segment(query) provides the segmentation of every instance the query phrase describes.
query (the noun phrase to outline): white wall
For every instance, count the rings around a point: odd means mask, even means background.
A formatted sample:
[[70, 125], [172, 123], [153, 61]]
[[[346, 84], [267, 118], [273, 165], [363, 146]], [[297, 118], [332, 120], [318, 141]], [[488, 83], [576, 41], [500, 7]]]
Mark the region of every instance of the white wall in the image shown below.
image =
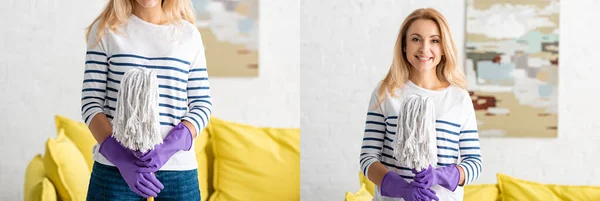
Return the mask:
[[[301, 2], [301, 75], [302, 79], [301, 96], [301, 149], [301, 186], [302, 200], [343, 200], [345, 191], [358, 191], [359, 153], [363, 135], [365, 116], [370, 95], [377, 82], [383, 78], [391, 62], [393, 46], [402, 21], [414, 9], [425, 7], [436, 8], [448, 18], [461, 60], [464, 54], [465, 1], [430, 0], [380, 1], [353, 0], [349, 1], [328, 1], [306, 0]], [[596, 35], [600, 29], [600, 25], [592, 20], [600, 18], [600, 2], [592, 0], [561, 1], [560, 26], [559, 137], [555, 139], [480, 139], [484, 158], [484, 171], [477, 183], [496, 183], [495, 174], [499, 172], [536, 182], [583, 185], [600, 185], [600, 145], [599, 124], [596, 115], [599, 111], [600, 87], [596, 79], [600, 72], [597, 48], [600, 40]]]
[[[50, 137], [55, 137], [54, 115], [59, 114], [75, 119], [80, 119], [80, 96], [85, 54], [85, 44], [84, 29], [104, 7], [105, 1], [50, 0], [46, 1], [30, 0], [5, 2], [0, 8], [0, 27], [1, 31], [0, 50], [0, 107], [0, 191], [0, 200], [23, 200], [23, 184], [26, 165], [37, 153], [43, 153], [46, 140]], [[284, 1], [260, 0], [260, 76], [256, 78], [211, 78], [211, 87], [214, 105], [214, 115], [223, 119], [260, 126], [287, 127], [299, 127], [300, 106], [299, 99], [300, 88], [299, 61], [299, 0]]]

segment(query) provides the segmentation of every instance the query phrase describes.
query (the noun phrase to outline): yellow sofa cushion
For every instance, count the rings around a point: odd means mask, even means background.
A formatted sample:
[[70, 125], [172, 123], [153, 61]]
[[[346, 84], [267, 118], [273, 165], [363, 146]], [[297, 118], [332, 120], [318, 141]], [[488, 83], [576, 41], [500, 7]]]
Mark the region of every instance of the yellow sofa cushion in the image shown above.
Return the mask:
[[235, 201], [258, 200], [265, 201], [300, 200], [300, 129], [290, 129], [260, 128], [221, 120], [213, 117], [208, 129], [211, 136], [214, 155], [214, 194], [210, 195], [209, 201]]
[[212, 190], [212, 175], [213, 173], [212, 168], [214, 159], [212, 155], [212, 147], [210, 141], [210, 137], [208, 129], [204, 129], [196, 138], [194, 141], [194, 148], [196, 153], [196, 157], [198, 164], [198, 177], [199, 185], [201, 196], [201, 201], [206, 201], [208, 198]]
[[519, 201], [523, 200], [534, 201], [595, 201], [600, 200], [600, 187], [596, 186], [570, 186], [566, 185], [544, 184], [518, 179], [502, 174], [497, 174], [498, 185], [499, 185], [503, 201]]
[[77, 147], [80, 152], [83, 156], [87, 165], [88, 169], [91, 171], [93, 164], [92, 150], [94, 145], [97, 143], [93, 136], [86, 124], [58, 115], [55, 116], [55, 121], [57, 132], [63, 129], [65, 134]]
[[57, 139], [47, 139], [45, 154], [43, 160], [45, 169], [48, 177], [55, 187], [61, 200], [65, 201], [76, 200], [76, 201], [85, 200], [90, 176], [90, 172], [83, 157], [80, 152], [70, 139], [65, 135], [63, 130], [60, 130]]
[[463, 200], [466, 201], [501, 201], [500, 193], [497, 184], [480, 184], [478, 185], [466, 185], [464, 188], [464, 196]]
[[373, 196], [371, 192], [368, 191], [366, 184], [362, 183], [361, 182], [361, 186], [359, 190], [355, 193], [346, 192], [345, 199], [345, 201], [371, 201], [373, 200]]
[[56, 201], [57, 199], [56, 190], [52, 184], [48, 179], [45, 172], [43, 159], [40, 153], [32, 159], [26, 168], [25, 180], [24, 185], [24, 201]]

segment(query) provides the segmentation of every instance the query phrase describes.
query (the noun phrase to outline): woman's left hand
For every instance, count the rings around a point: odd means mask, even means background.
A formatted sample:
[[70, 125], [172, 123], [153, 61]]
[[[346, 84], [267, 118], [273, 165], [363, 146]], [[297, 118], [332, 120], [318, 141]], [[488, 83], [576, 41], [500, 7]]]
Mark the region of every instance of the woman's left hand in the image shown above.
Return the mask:
[[456, 165], [452, 165], [443, 167], [435, 168], [430, 165], [429, 164], [428, 168], [420, 172], [419, 172], [414, 169], [411, 171], [415, 174], [414, 181], [422, 184], [429, 188], [434, 185], [438, 184], [443, 187], [451, 191], [454, 191], [458, 185], [460, 177], [460, 173]]
[[134, 152], [135, 156], [139, 159], [135, 164], [152, 168], [155, 171], [159, 170], [174, 154], [181, 150], [187, 151], [191, 149], [193, 138], [192, 134], [189, 128], [182, 122], [172, 129], [162, 143], [157, 145], [151, 150], [145, 153], [140, 152], [138, 151]]

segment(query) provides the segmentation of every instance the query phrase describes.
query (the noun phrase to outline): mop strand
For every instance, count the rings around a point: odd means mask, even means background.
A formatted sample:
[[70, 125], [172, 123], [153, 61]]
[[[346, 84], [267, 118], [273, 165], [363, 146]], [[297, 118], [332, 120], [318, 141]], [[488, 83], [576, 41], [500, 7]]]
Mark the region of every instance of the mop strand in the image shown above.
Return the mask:
[[397, 128], [397, 138], [395, 142], [396, 146], [394, 150], [394, 157], [399, 161], [401, 161], [410, 168], [419, 171], [426, 169], [431, 164], [437, 164], [437, 158], [436, 136], [435, 123], [435, 106], [431, 98], [414, 95], [406, 98], [402, 105], [398, 117]]
[[124, 73], [117, 96], [118, 98], [116, 105], [116, 114], [113, 120], [113, 137], [124, 146], [132, 150], [144, 153], [154, 148], [155, 145], [162, 143], [162, 137], [160, 133], [160, 127], [158, 105], [158, 96], [159, 98], [157, 76], [155, 72], [151, 70], [143, 68], [134, 68]]

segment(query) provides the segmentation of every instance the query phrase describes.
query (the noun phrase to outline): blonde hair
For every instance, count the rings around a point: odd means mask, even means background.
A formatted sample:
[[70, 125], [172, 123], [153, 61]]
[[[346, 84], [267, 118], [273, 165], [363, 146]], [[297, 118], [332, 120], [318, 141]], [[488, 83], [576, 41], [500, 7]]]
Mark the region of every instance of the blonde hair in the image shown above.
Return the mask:
[[[126, 21], [133, 12], [133, 7], [136, 0], [109, 0], [109, 1], [103, 11], [86, 29], [86, 41], [90, 36], [91, 30], [95, 23], [98, 22], [96, 39], [95, 43], [97, 44], [105, 33], [104, 33], [107, 26], [111, 31], [117, 32], [117, 28]], [[195, 17], [193, 8], [190, 4], [190, 0], [162, 0], [161, 5], [165, 14], [167, 23], [176, 23], [185, 20], [195, 25]]]
[[408, 16], [407, 16], [402, 25], [395, 44], [394, 49], [393, 61], [387, 74], [381, 82], [377, 97], [379, 106], [383, 101], [386, 91], [393, 97], [395, 96], [394, 89], [402, 87], [409, 79], [409, 75], [411, 66], [402, 50], [406, 47], [405, 41], [408, 29], [413, 22], [420, 19], [432, 20], [436, 23], [440, 31], [442, 47], [444, 53], [439, 64], [436, 67], [436, 74], [439, 80], [448, 82], [461, 88], [466, 89], [466, 80], [462, 71], [457, 65], [458, 62], [454, 43], [447, 21], [443, 15], [433, 8], [425, 8], [415, 10]]

